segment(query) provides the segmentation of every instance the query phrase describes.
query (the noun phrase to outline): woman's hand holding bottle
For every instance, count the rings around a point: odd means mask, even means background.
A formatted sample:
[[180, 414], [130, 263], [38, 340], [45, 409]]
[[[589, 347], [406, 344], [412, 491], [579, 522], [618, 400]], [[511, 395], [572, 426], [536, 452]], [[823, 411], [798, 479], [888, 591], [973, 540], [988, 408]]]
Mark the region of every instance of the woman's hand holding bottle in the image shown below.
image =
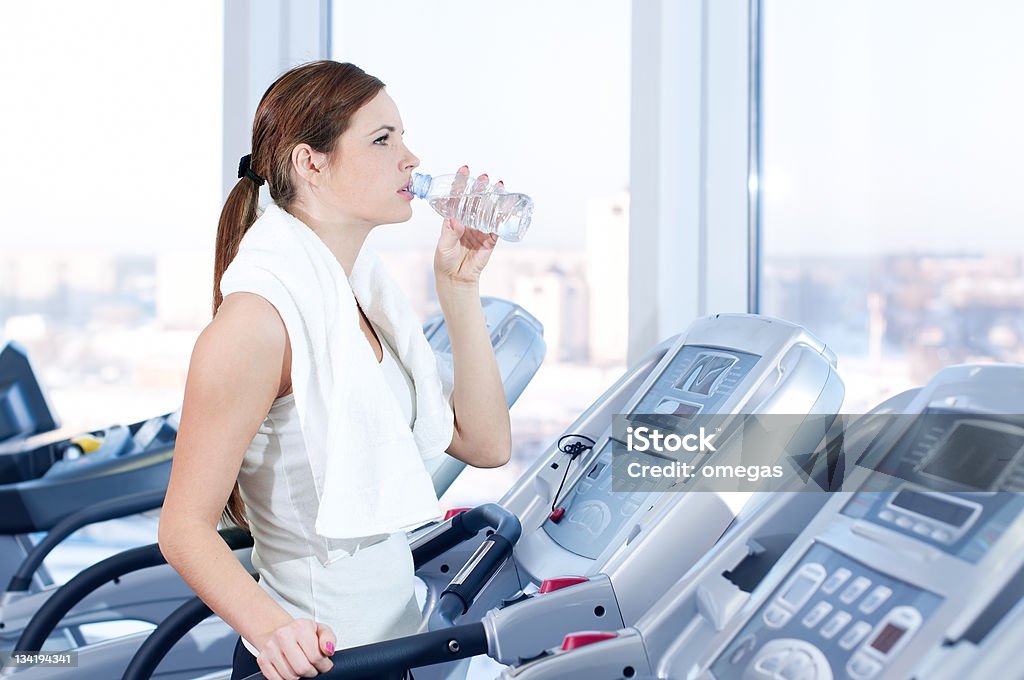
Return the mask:
[[[434, 264], [435, 275], [439, 284], [453, 284], [457, 286], [478, 286], [480, 273], [486, 265], [499, 238], [496, 233], [486, 234], [466, 226], [454, 218], [446, 218], [443, 223], [442, 230], [435, 253]], [[467, 184], [470, 180], [468, 166], [462, 166], [457, 173], [466, 178], [461, 181]], [[477, 177], [476, 184], [486, 186], [489, 178], [484, 174]]]
[[296, 680], [300, 677], [312, 678], [331, 669], [333, 664], [329, 657], [333, 655], [336, 639], [333, 631], [325, 624], [306, 619], [293, 619], [291, 622], [275, 630], [259, 647], [260, 652], [256, 660], [266, 680]]

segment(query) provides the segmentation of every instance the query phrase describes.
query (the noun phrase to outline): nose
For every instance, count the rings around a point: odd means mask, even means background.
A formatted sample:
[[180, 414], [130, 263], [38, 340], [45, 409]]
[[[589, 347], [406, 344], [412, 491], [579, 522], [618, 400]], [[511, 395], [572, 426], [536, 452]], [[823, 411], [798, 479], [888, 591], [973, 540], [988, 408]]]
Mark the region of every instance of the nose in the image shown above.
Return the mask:
[[405, 150], [406, 154], [403, 159], [402, 166], [403, 170], [411, 171], [420, 165], [420, 159], [406, 147]]

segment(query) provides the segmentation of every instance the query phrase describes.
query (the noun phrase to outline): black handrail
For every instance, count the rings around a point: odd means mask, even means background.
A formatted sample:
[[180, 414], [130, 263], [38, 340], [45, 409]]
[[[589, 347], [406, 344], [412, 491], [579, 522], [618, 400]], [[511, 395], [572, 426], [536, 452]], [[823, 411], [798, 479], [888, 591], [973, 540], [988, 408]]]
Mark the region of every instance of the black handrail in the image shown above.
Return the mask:
[[[17, 651], [38, 652], [45, 641], [68, 612], [84, 598], [111, 580], [132, 572], [166, 563], [158, 544], [154, 543], [117, 554], [84, 570], [55, 591], [40, 608], [25, 627], [15, 647]], [[218, 532], [232, 550], [253, 546], [252, 536], [241, 528], [223, 529]]]
[[[494, 503], [488, 503], [455, 515], [449, 521], [448, 526], [412, 550], [416, 569], [458, 544], [475, 536], [482, 529], [493, 528], [494, 532], [474, 555], [489, 543], [499, 543], [498, 549], [491, 553], [489, 559], [477, 564], [461, 588], [450, 585], [442, 595], [439, 603], [463, 613], [480, 588], [509, 554], [502, 548], [507, 544], [509, 553], [521, 534], [521, 524], [514, 514]], [[377, 673], [439, 663], [486, 653], [487, 645], [482, 626], [478, 632], [473, 624], [397, 639], [403, 644], [379, 648], [380, 643], [344, 650], [343, 672], [352, 673], [368, 667]], [[193, 627], [209, 616], [209, 610], [196, 598], [181, 607], [159, 625], [134, 656], [121, 680], [147, 680], [171, 648]], [[336, 667], [342, 656], [335, 656]], [[262, 679], [262, 675], [256, 674], [253, 679]], [[442, 637], [444, 646], [437, 643]], [[504, 555], [497, 563], [499, 553]]]
[[[399, 672], [412, 668], [437, 664], [485, 654], [488, 650], [486, 632], [483, 623], [478, 622], [340, 650], [331, 657], [334, 667], [329, 671], [316, 676], [323, 680], [350, 680], [354, 678], [372, 678], [388, 672]], [[265, 680], [263, 673], [255, 673], [244, 680]]]
[[7, 587], [7, 592], [21, 592], [28, 591], [31, 585], [33, 575], [52, 550], [68, 536], [84, 526], [95, 523], [132, 515], [162, 507], [166, 489], [160, 489], [129, 495], [84, 508], [64, 518], [48, 532], [44, 539], [28, 553], [11, 579]]

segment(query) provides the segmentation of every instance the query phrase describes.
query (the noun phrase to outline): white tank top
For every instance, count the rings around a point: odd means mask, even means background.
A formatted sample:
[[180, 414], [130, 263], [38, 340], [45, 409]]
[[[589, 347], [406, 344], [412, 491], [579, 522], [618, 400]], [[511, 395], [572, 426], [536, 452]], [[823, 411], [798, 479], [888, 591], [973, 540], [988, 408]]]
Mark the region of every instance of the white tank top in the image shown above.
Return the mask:
[[[260, 575], [259, 585], [293, 617], [311, 619], [328, 624], [337, 635], [338, 649], [414, 634], [422, 617], [414, 595], [414, 566], [405, 531], [345, 540], [329, 539], [328, 564], [323, 566], [314, 556], [310, 542], [316, 537], [314, 527], [318, 504], [303, 441], [293, 393], [276, 399], [243, 458], [238, 480], [253, 539], [252, 563]], [[377, 330], [383, 349], [381, 369], [411, 429], [415, 418], [415, 385], [382, 334]], [[245, 639], [242, 644], [255, 655], [258, 651]]]

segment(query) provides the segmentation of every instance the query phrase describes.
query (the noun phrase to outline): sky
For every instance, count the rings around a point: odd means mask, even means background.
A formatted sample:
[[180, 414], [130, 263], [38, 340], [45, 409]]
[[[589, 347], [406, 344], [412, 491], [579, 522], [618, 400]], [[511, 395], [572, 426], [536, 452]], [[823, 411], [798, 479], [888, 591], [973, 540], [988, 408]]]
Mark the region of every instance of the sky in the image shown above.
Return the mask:
[[[9, 161], [0, 166], [0, 189], [7, 205], [0, 248], [93, 248], [135, 251], [211, 247], [220, 205], [222, 45], [223, 20], [219, 1], [131, 2], [56, 0], [44, 3], [0, 3], [0, 79], [8, 95], [0, 112], [0, 143]], [[537, 210], [527, 240], [533, 246], [563, 246], [582, 243], [586, 198], [620, 192], [628, 183], [630, 3], [626, 0], [520, 0], [509, 6], [457, 0], [427, 3], [336, 0], [333, 11], [335, 58], [355, 62], [387, 83], [406, 123], [406, 140], [431, 175], [455, 171], [463, 162], [534, 198]], [[384, 246], [435, 242], [440, 221], [425, 203], [417, 206], [414, 223], [378, 229]]]
[[[766, 256], [933, 248], [1019, 251], [1018, 234], [1024, 224], [1024, 202], [1015, 199], [1022, 182], [1024, 88], [1017, 84], [1024, 69], [1024, 45], [1017, 35], [1024, 22], [1024, 3], [1013, 0], [967, 3], [951, 0], [765, 0], [764, 127], [764, 246]], [[209, 0], [145, 1], [53, 0], [0, 3], [0, 79], [4, 93], [0, 116], [0, 195], [5, 199], [0, 248], [135, 251], [210, 248], [221, 204], [220, 165], [238, 160], [221, 158], [222, 3]], [[509, 5], [473, 1], [335, 0], [332, 56], [359, 64], [386, 82], [403, 115], [409, 145], [423, 160], [422, 170], [439, 175], [466, 163], [536, 200], [536, 218], [524, 244], [575, 248], [584, 238], [584, 202], [628, 188], [630, 0], [521, 0]], [[425, 244], [435, 240], [438, 220], [423, 203], [410, 224], [383, 228], [374, 236], [383, 245]]]
[[766, 0], [764, 59], [764, 187], [763, 222], [765, 255], [808, 253], [863, 253], [906, 250], [1021, 251], [1024, 204], [1019, 198], [1024, 180], [1024, 126], [1021, 122], [1024, 105], [1024, 45], [1019, 36], [1024, 21], [1024, 4], [1016, 0], [988, 0], [978, 3], [955, 0]]

